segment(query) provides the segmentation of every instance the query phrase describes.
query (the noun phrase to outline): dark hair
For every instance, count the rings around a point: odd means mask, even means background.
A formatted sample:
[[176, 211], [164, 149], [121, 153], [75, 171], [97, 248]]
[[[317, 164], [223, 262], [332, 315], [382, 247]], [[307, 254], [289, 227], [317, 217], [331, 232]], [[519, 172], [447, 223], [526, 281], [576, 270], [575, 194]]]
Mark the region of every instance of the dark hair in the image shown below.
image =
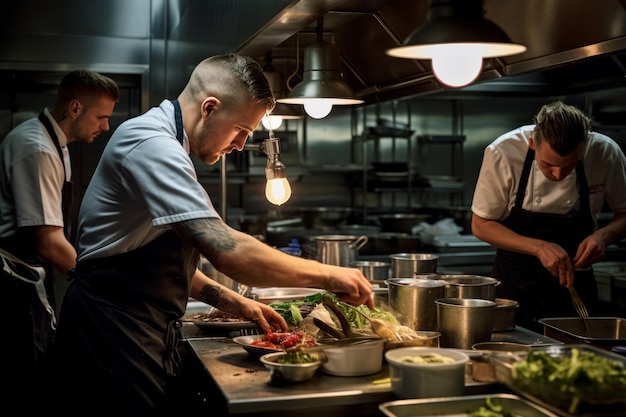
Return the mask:
[[560, 101], [557, 101], [543, 106], [534, 118], [535, 126], [533, 133], [533, 139], [538, 143], [545, 140], [555, 152], [562, 156], [570, 155], [580, 144], [585, 142], [591, 129], [591, 120], [579, 109], [570, 105], [566, 105]]
[[115, 81], [108, 77], [89, 69], [81, 68], [68, 73], [62, 79], [58, 89], [57, 98], [57, 105], [65, 105], [74, 99], [89, 96], [99, 97], [105, 95], [118, 102], [120, 93], [119, 88]]
[[[197, 68], [197, 77], [205, 77], [204, 70], [210, 68], [221, 67], [225, 69], [239, 80], [244, 83], [250, 97], [256, 99], [258, 103], [263, 103], [268, 111], [271, 112], [276, 104], [276, 101], [268, 81], [263, 72], [262, 68], [258, 62], [251, 58], [233, 53], [224, 54], [213, 56], [204, 60]], [[222, 88], [226, 86], [221, 85]]]

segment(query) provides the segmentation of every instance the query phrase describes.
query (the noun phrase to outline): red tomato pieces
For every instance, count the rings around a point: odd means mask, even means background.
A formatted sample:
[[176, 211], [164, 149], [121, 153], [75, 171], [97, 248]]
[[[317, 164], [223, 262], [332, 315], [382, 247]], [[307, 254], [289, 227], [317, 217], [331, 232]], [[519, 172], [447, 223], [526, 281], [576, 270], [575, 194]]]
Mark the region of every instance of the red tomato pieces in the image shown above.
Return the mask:
[[313, 336], [301, 331], [289, 332], [273, 332], [269, 329], [262, 338], [254, 340], [250, 343], [251, 345], [275, 349], [282, 350], [299, 345], [308, 346], [317, 346], [316, 342], [314, 336]]

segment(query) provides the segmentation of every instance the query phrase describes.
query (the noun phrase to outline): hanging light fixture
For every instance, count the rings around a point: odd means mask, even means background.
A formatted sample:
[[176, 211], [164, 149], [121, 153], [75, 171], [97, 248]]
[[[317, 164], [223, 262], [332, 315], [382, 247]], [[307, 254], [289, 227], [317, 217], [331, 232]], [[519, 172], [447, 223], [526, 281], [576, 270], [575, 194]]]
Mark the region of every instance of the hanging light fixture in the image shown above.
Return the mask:
[[340, 54], [338, 48], [332, 44], [322, 40], [322, 19], [318, 19], [318, 24], [316, 28], [317, 42], [305, 49], [303, 80], [293, 88], [286, 98], [278, 99], [278, 103], [295, 104], [302, 104], [306, 113], [311, 117], [318, 119], [325, 117], [330, 113], [333, 105], [351, 105], [363, 103], [363, 100], [354, 98], [354, 92], [342, 79]]
[[[285, 104], [278, 101], [275, 107], [271, 114], [264, 116], [261, 121], [263, 126], [268, 130], [274, 130], [279, 128], [282, 124], [283, 120], [294, 120], [303, 118], [302, 106]], [[285, 98], [285, 93], [283, 79], [282, 75], [272, 67], [269, 60], [264, 70], [264, 74], [276, 99]]]
[[[294, 120], [303, 118], [302, 106], [296, 105], [290, 105], [278, 102], [271, 114], [263, 116], [261, 123], [268, 130], [274, 130], [279, 128], [282, 124], [283, 120]], [[286, 83], [284, 83], [282, 74], [275, 70], [271, 64], [272, 60], [271, 54], [267, 52], [265, 59], [265, 64], [263, 68], [264, 74], [276, 99], [280, 99], [286, 97]]]
[[474, 81], [482, 70], [483, 58], [488, 58], [518, 54], [526, 51], [526, 46], [512, 42], [503, 30], [492, 22], [483, 17], [483, 0], [431, 0], [429, 11], [428, 21], [410, 34], [401, 46], [387, 50], [388, 55], [401, 58], [418, 59], [431, 59], [433, 73], [438, 80], [451, 87], [462, 87]]

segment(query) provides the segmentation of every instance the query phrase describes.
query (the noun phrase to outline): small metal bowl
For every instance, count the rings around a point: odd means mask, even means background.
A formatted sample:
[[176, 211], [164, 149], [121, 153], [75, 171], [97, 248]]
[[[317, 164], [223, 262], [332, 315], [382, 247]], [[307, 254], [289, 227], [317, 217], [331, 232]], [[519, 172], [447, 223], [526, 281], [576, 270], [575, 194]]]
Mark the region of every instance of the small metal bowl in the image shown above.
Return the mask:
[[269, 371], [270, 379], [270, 383], [276, 385], [301, 382], [306, 381], [311, 379], [322, 364], [322, 361], [318, 359], [314, 362], [300, 363], [296, 364], [278, 363], [279, 358], [285, 355], [285, 352], [277, 352], [275, 353], [269, 353], [260, 357], [260, 360]]
[[526, 352], [530, 346], [523, 344], [511, 342], [480, 342], [472, 345], [472, 350], [484, 351], [511, 352]]

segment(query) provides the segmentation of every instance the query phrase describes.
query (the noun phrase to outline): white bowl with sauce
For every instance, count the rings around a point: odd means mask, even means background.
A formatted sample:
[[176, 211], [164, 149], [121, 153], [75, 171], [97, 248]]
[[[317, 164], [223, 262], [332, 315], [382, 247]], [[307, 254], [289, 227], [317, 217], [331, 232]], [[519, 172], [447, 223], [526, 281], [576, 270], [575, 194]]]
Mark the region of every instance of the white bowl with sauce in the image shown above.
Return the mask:
[[403, 398], [422, 398], [456, 396], [463, 395], [465, 388], [465, 365], [469, 360], [469, 356], [463, 352], [453, 349], [422, 347], [408, 347], [389, 350], [385, 354], [385, 359], [388, 361], [392, 392], [397, 396]]

